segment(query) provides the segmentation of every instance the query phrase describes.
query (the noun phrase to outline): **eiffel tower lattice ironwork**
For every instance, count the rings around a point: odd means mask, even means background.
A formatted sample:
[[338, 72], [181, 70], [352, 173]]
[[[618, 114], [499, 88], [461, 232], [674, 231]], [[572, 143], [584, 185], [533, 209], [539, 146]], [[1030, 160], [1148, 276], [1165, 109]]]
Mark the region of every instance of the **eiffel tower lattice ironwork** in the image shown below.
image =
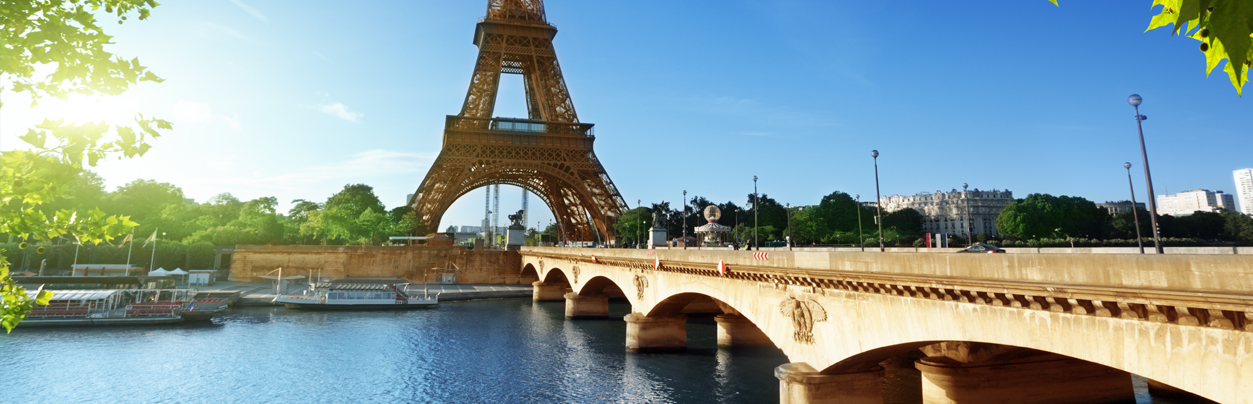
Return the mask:
[[[447, 115], [442, 150], [410, 202], [428, 231], [438, 229], [442, 216], [454, 201], [472, 190], [492, 184], [516, 185], [535, 194], [553, 210], [563, 240], [577, 241], [616, 240], [612, 224], [626, 208], [626, 204], [593, 152], [594, 135], [591, 124], [579, 121], [562, 75], [552, 43], [557, 29], [547, 22], [542, 0], [489, 0], [486, 16], [477, 23], [473, 43], [479, 47], [479, 55], [462, 110], [458, 115]], [[501, 73], [520, 74], [524, 79], [528, 119], [492, 118]]]

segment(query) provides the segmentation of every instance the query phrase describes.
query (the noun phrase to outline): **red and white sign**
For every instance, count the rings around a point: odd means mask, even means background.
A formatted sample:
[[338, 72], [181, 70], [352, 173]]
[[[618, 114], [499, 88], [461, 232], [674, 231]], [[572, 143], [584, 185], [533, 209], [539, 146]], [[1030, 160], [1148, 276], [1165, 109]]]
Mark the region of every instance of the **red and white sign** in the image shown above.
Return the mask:
[[754, 253], [754, 259], [757, 260], [768, 260], [768, 252], [758, 252]]
[[720, 275], [726, 275], [727, 269], [726, 271], [726, 266], [723, 260], [720, 260], [718, 264], [718, 268]]

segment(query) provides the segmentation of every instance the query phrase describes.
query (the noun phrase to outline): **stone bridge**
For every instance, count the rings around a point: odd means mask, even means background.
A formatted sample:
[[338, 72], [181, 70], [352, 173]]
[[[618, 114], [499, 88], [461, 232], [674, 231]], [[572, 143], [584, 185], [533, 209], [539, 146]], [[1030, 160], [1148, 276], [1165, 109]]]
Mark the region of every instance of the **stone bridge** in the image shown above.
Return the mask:
[[1148, 378], [1152, 385], [1197, 395], [1223, 403], [1253, 403], [1253, 259], [1237, 255], [990, 254], [841, 252], [754, 252], [748, 251], [587, 249], [526, 247], [522, 252], [520, 279], [534, 279], [535, 300], [565, 300], [567, 318], [607, 316], [609, 296], [626, 297], [633, 309], [627, 317], [626, 349], [638, 352], [684, 349], [687, 314], [717, 314], [719, 346], [774, 345], [783, 351], [791, 362], [775, 369], [782, 403], [881, 403], [882, 364], [912, 353], [922, 377], [922, 394], [926, 403], [1010, 402], [1021, 403], [1133, 402], [1131, 373]]

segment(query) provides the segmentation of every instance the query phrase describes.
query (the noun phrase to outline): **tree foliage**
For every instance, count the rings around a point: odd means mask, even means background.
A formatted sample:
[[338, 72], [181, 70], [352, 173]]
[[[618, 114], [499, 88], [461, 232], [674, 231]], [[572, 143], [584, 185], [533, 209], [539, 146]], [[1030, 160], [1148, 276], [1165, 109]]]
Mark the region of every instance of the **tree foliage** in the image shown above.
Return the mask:
[[[158, 129], [172, 129], [170, 122], [140, 115], [135, 118], [135, 126], [115, 126], [102, 123], [68, 124], [61, 120], [46, 119], [19, 138], [35, 147], [33, 151], [8, 151], [0, 154], [0, 232], [36, 241], [69, 236], [85, 242], [106, 242], [137, 225], [126, 216], [108, 216], [97, 208], [81, 212], [52, 205], [58, 198], [78, 196], [74, 190], [85, 166], [95, 166], [100, 159], [112, 156], [129, 158], [143, 155], [150, 147], [149, 140], [159, 136]], [[105, 50], [111, 39], [95, 21], [100, 8], [121, 22], [133, 14], [145, 20], [156, 3], [151, 0], [79, 0], [57, 1], [12, 0], [0, 2], [0, 76], [7, 77], [12, 91], [29, 94], [36, 103], [43, 95], [64, 99], [70, 94], [97, 95], [117, 95], [142, 81], [161, 82], [159, 78], [134, 59], [128, 61]], [[0, 258], [0, 296], [3, 300], [0, 322], [9, 332], [19, 323], [34, 304], [46, 304], [51, 295], [42, 290], [32, 298], [10, 278], [7, 259]], [[53, 72], [43, 77], [36, 76], [35, 66], [52, 66]]]
[[[1253, 0], [1154, 0], [1151, 7], [1162, 6], [1159, 13], [1151, 19], [1146, 31], [1173, 25], [1171, 36], [1178, 34], [1200, 41], [1199, 49], [1205, 56], [1207, 77], [1222, 61], [1227, 60], [1224, 69], [1238, 94], [1242, 95], [1242, 89], [1248, 78], [1248, 71], [1253, 64]], [[1049, 0], [1056, 5], [1058, 0]]]
[[1092, 202], [1081, 197], [1061, 196], [1054, 196], [1047, 194], [1030, 194], [1026, 198], [1010, 203], [1001, 213], [996, 222], [997, 229], [1000, 233], [1022, 239], [1083, 237], [1088, 238], [1103, 238], [1110, 219], [1107, 210], [1098, 207]]

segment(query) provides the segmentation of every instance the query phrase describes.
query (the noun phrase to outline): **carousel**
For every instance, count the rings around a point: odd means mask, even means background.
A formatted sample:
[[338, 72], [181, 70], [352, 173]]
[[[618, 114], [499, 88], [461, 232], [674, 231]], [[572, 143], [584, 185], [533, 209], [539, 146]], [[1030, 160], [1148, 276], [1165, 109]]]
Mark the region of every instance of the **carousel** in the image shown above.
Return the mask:
[[730, 227], [718, 224], [717, 221], [720, 217], [721, 213], [719, 208], [714, 205], [709, 205], [704, 210], [704, 215], [708, 222], [707, 224], [694, 228], [694, 232], [698, 235], [704, 234], [703, 243], [705, 247], [719, 247], [728, 245], [726, 240], [732, 230]]

